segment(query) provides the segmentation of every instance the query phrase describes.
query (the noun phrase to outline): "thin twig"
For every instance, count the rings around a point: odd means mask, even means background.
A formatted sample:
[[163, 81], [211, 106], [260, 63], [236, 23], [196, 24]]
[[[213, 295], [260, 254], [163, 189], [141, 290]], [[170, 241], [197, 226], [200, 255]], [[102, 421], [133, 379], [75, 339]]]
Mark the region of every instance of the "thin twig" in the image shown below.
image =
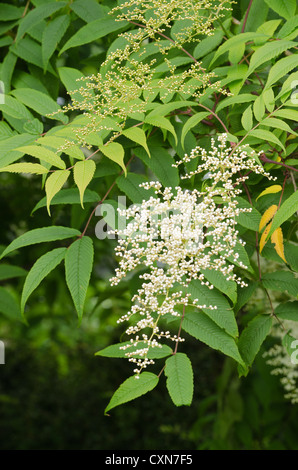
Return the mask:
[[241, 32], [242, 34], [245, 30], [246, 25], [248, 17], [253, 1], [254, 0], [250, 0], [250, 2], [247, 9], [243, 23], [241, 30]]

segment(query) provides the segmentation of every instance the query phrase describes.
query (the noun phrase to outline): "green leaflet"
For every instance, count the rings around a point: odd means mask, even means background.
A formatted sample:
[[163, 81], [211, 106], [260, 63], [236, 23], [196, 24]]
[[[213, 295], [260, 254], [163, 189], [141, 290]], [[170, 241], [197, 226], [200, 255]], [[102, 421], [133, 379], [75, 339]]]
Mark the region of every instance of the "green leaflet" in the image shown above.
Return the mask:
[[244, 212], [239, 214], [235, 219], [237, 223], [246, 228], [250, 230], [257, 231], [259, 230], [259, 225], [261, 218], [261, 214], [255, 209], [256, 208], [251, 206], [249, 202], [244, 199], [240, 197], [237, 197], [236, 199], [238, 203], [238, 208], [242, 208], [251, 209], [251, 211], [249, 212]]
[[99, 147], [100, 151], [107, 157], [117, 163], [123, 170], [125, 175], [128, 173], [124, 164], [124, 149], [122, 145], [116, 142], [112, 142], [107, 145], [103, 145]]
[[162, 184], [166, 187], [170, 187], [174, 188], [179, 185], [179, 176], [178, 169], [172, 166], [175, 162], [174, 158], [169, 154], [167, 150], [162, 147], [150, 147], [151, 158], [149, 158], [147, 154], [143, 149], [139, 148], [135, 148], [135, 153], [153, 172], [157, 177]]
[[22, 36], [26, 33], [28, 29], [30, 29], [35, 25], [41, 22], [41, 20], [46, 18], [50, 16], [57, 11], [65, 6], [66, 6], [67, 2], [60, 1], [58, 2], [52, 2], [41, 5], [34, 9], [29, 11], [21, 21], [18, 30], [16, 38], [16, 42], [18, 42]]
[[[29, 64], [33, 64], [43, 70], [42, 50], [41, 45], [27, 35], [23, 38], [17, 43], [13, 43], [10, 47], [11, 52], [16, 56], [29, 63]], [[48, 71], [54, 76], [58, 76], [50, 63], [48, 65]]]
[[17, 277], [21, 277], [27, 274], [26, 270], [20, 267], [6, 264], [0, 264], [0, 281]]
[[230, 106], [234, 104], [250, 102], [250, 101], [254, 101], [256, 98], [254, 95], [250, 94], [240, 94], [240, 95], [229, 97], [223, 100], [217, 107], [217, 112], [218, 112], [226, 107]]
[[262, 276], [262, 283], [265, 288], [275, 290], [282, 292], [287, 291], [291, 295], [296, 298], [298, 298], [298, 280], [295, 276], [293, 272], [289, 271], [284, 271], [280, 270], [276, 272], [267, 273]]
[[236, 314], [248, 301], [252, 296], [257, 288], [258, 284], [257, 282], [249, 282], [247, 283], [248, 285], [244, 287], [242, 287], [238, 286], [237, 304], [233, 307]]
[[277, 306], [274, 311], [275, 313], [281, 320], [298, 321], [298, 301], [288, 301]]
[[174, 126], [171, 124], [170, 120], [162, 116], [157, 116], [153, 115], [155, 116], [146, 116], [144, 122], [153, 126], [156, 127], [167, 130], [167, 131], [171, 132], [175, 139], [176, 144], [177, 146], [178, 140], [177, 142], [177, 137]]
[[286, 351], [291, 358], [291, 362], [294, 364], [298, 364], [298, 359], [297, 354], [298, 356], [298, 351], [297, 347], [298, 343], [297, 339], [295, 338], [288, 332], [289, 333], [286, 333], [282, 340], [282, 344], [284, 347]]
[[291, 34], [298, 26], [298, 15], [292, 17], [287, 21], [285, 23], [280, 30], [277, 35], [278, 38], [284, 38]]
[[61, 226], [50, 226], [32, 230], [25, 233], [14, 240], [7, 247], [0, 256], [0, 260], [5, 256], [13, 251], [26, 246], [38, 244], [39, 243], [52, 241], [61, 240], [68, 238], [76, 237], [81, 235], [78, 230]]
[[56, 195], [54, 194], [58, 193], [63, 186], [67, 180], [70, 174], [70, 170], [57, 170], [48, 177], [46, 181], [45, 188], [47, 199], [47, 206], [48, 214], [51, 215], [50, 212], [50, 205], [52, 198]]
[[211, 113], [205, 112], [199, 112], [188, 118], [185, 124], [184, 123], [183, 129], [181, 135], [181, 144], [184, 149], [184, 144], [185, 138], [188, 132], [194, 127], [198, 124], [210, 114]]
[[32, 293], [39, 285], [46, 276], [64, 259], [67, 249], [68, 248], [57, 248], [47, 253], [39, 258], [33, 266], [29, 272], [26, 278], [23, 289], [22, 293], [21, 302], [21, 309], [22, 315], [24, 312], [25, 305], [29, 297]]
[[[135, 351], [142, 348], [147, 347], [147, 344], [141, 341], [139, 341], [137, 346], [132, 346], [127, 349], [120, 349], [132, 343], [128, 342], [118, 343], [107, 347], [94, 354], [97, 356], [118, 358], [125, 358], [126, 353]], [[164, 344], [159, 347], [151, 347], [148, 352], [148, 359], [160, 359], [169, 356], [173, 354], [173, 350], [167, 345]]]
[[96, 0], [76, 0], [70, 4], [70, 8], [81, 18], [88, 23], [92, 22], [95, 18], [99, 18], [103, 17], [107, 15], [108, 7], [98, 4]]
[[298, 54], [293, 54], [291, 55], [281, 59], [273, 65], [269, 72], [268, 78], [265, 87], [265, 91], [269, 88], [275, 83], [284, 77], [289, 72], [296, 67], [297, 67], [298, 63]]
[[[234, 337], [238, 337], [238, 328], [233, 310], [224, 295], [215, 288], [210, 290], [207, 286], [201, 284], [200, 280], [193, 280], [190, 284], [188, 290], [193, 300], [198, 298], [198, 304], [207, 306], [201, 310], [217, 325], [224, 330], [230, 335]], [[211, 306], [217, 306], [217, 309], [212, 310], [207, 307]], [[213, 276], [214, 279], [217, 276]]]
[[105, 414], [106, 413], [117, 406], [135, 399], [147, 393], [155, 388], [159, 380], [158, 376], [152, 373], [148, 372], [143, 372], [137, 376], [133, 376], [124, 381], [120, 386], [115, 392], [105, 410]]
[[297, 3], [296, 5], [296, 0], [265, 0], [269, 7], [281, 16], [289, 20], [291, 18], [295, 15], [296, 9]]
[[199, 312], [191, 312], [193, 313], [186, 314], [182, 324], [183, 329], [192, 336], [206, 344], [212, 348], [220, 351], [224, 354], [232, 358], [245, 367], [245, 364], [242, 359], [235, 341], [231, 336], [222, 329], [207, 316], [203, 313]]
[[250, 131], [252, 129], [253, 125], [253, 120], [252, 109], [251, 104], [244, 112], [242, 116], [241, 121], [243, 127], [246, 131]]
[[150, 153], [149, 149], [147, 145], [147, 140], [145, 132], [140, 128], [139, 127], [135, 127], [133, 128], [127, 129], [123, 131], [123, 135], [126, 137], [142, 146], [146, 151], [149, 157], [150, 157]]
[[259, 67], [271, 59], [281, 54], [288, 49], [296, 46], [296, 42], [292, 41], [285, 40], [281, 39], [283, 40], [270, 42], [265, 44], [255, 51], [251, 58], [250, 65], [247, 73], [245, 79], [255, 71]]
[[64, 123], [68, 123], [68, 117], [62, 112], [57, 114], [57, 111], [61, 109], [59, 105], [49, 96], [39, 91], [33, 89], [27, 88], [18, 88], [11, 92], [17, 99], [27, 106], [35, 111], [40, 114], [48, 117], [49, 119], [60, 120]]
[[56, 154], [47, 148], [35, 145], [28, 145], [30, 146], [25, 146], [17, 148], [16, 150], [18, 150], [24, 153], [39, 159], [45, 162], [55, 166], [61, 169], [65, 169], [66, 167], [65, 162]]
[[165, 365], [165, 374], [167, 377], [167, 381], [166, 383], [169, 394], [173, 402], [177, 406], [184, 406], [182, 405], [190, 406], [192, 402], [194, 385], [193, 380], [193, 373], [192, 366], [190, 360], [186, 354], [182, 353], [176, 353], [167, 359]]
[[265, 113], [265, 105], [263, 95], [261, 95], [257, 97], [253, 104], [253, 110], [255, 118], [259, 121], [261, 121], [262, 120]]
[[250, 321], [246, 327], [242, 332], [239, 338], [238, 346], [240, 353], [248, 367], [251, 366], [262, 344], [266, 338], [270, 331], [272, 326], [272, 319], [270, 315], [257, 315], [254, 319]]
[[19, 135], [15, 135], [6, 139], [1, 140], [1, 148], [0, 163], [0, 167], [4, 167], [17, 160], [21, 158], [24, 154], [19, 151], [16, 151], [15, 148], [24, 145], [30, 144], [34, 142], [35, 136], [28, 134], [21, 134]]
[[[81, 200], [79, 192], [77, 188], [66, 188], [68, 189], [63, 189], [58, 192], [53, 198], [50, 205], [69, 204], [81, 204]], [[86, 203], [99, 202], [100, 198], [98, 194], [94, 191], [87, 189], [84, 193], [83, 201], [84, 205]], [[47, 201], [46, 196], [39, 201], [33, 209], [31, 215], [37, 210], [41, 208], [46, 207]]]
[[114, 18], [107, 17], [103, 18], [100, 18], [87, 24], [78, 30], [66, 43], [61, 50], [59, 54], [60, 55], [68, 49], [92, 42], [104, 37], [110, 33], [118, 31], [125, 27], [127, 23], [123, 21], [117, 21], [116, 22]]
[[280, 109], [276, 111], [274, 111], [274, 117], [280, 117], [284, 119], [294, 120], [296, 123], [298, 119], [298, 111], [294, 109], [290, 109], [286, 108], [284, 109]]
[[14, 118], [19, 119], [24, 119], [29, 120], [33, 119], [33, 115], [31, 113], [21, 102], [9, 95], [5, 95], [5, 103], [1, 103], [0, 106], [0, 110], [4, 113], [5, 113]]
[[19, 304], [16, 300], [8, 290], [1, 286], [0, 287], [0, 312], [6, 316], [9, 320], [17, 320], [22, 321], [22, 318], [20, 310]]
[[117, 178], [116, 182], [119, 189], [123, 192], [130, 198], [133, 203], [137, 203], [141, 204], [144, 199], [147, 200], [152, 196], [154, 197], [155, 193], [153, 189], [147, 190], [139, 186], [141, 184], [147, 181], [143, 176], [138, 174], [132, 173], [128, 173], [126, 177], [122, 175]]
[[18, 7], [6, 3], [2, 3], [1, 6], [1, 21], [10, 21], [21, 18], [23, 13], [24, 9], [23, 7]]
[[220, 56], [229, 51], [232, 47], [239, 46], [244, 43], [254, 40], [257, 38], [263, 38], [267, 39], [269, 37], [262, 33], [250, 32], [245, 32], [247, 33], [242, 33], [234, 36], [225, 41], [217, 50], [209, 66], [209, 69], [213, 64]]
[[78, 90], [87, 83], [82, 80], [83, 74], [81, 71], [74, 68], [68, 67], [59, 67], [58, 72], [61, 80], [70, 96], [74, 99], [81, 102], [84, 98], [78, 92], [74, 93], [75, 90]]
[[17, 164], [12, 164], [6, 167], [2, 168], [0, 168], [0, 172], [5, 172], [31, 174], [44, 174], [48, 173], [48, 169], [43, 166], [39, 164], [25, 163], [15, 163]]
[[261, 122], [262, 126], [266, 126], [275, 128], [291, 133], [289, 134], [297, 135], [295, 131], [291, 129], [289, 125], [285, 122], [282, 120], [275, 118], [271, 117], [269, 117], [267, 118]]
[[210, 52], [216, 48], [221, 42], [223, 38], [224, 34], [222, 30], [215, 30], [213, 35], [206, 38], [199, 42], [195, 48], [193, 52], [193, 56], [197, 59], [199, 59], [204, 56], [205, 56]]
[[70, 15], [66, 14], [67, 15], [62, 15], [55, 18], [49, 22], [43, 32], [42, 41], [42, 58], [43, 62], [44, 72], [46, 72], [49, 60], [54, 53], [57, 45], [60, 41], [64, 35], [70, 23]]
[[84, 305], [92, 269], [94, 253], [92, 239], [85, 236], [75, 241], [68, 249], [65, 258], [65, 265], [66, 281], [77, 312], [80, 320], [82, 319]]
[[273, 133], [266, 130], [260, 129], [254, 129], [249, 132], [249, 136], [256, 137], [261, 140], [264, 141], [268, 141], [278, 145], [280, 147], [285, 151], [285, 148], [283, 144]]
[[296, 191], [287, 199], [283, 202], [278, 210], [274, 216], [271, 228], [267, 238], [271, 236], [274, 231], [279, 227], [287, 220], [297, 211], [298, 211], [298, 192]]
[[73, 170], [74, 176], [74, 180], [79, 189], [80, 195], [80, 199], [82, 208], [84, 208], [83, 201], [84, 193], [88, 185], [91, 181], [93, 177], [96, 168], [96, 164], [92, 159], [81, 161], [76, 163]]
[[201, 270], [201, 272], [209, 282], [217, 288], [221, 293], [226, 294], [232, 301], [234, 305], [237, 299], [237, 285], [235, 281], [227, 280], [225, 276], [220, 272], [222, 271], [217, 271], [213, 269], [204, 269], [206, 270]]

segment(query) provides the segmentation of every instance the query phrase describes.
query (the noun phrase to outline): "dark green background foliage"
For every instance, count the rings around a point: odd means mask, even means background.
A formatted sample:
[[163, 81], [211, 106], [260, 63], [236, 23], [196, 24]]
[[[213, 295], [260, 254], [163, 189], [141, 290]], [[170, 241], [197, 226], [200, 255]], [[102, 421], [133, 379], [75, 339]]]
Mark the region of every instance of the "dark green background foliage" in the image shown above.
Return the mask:
[[[298, 15], [296, 0], [240, 0], [220, 21], [216, 21], [214, 35], [187, 46], [189, 52], [209, 72], [213, 71], [234, 97], [227, 97], [219, 93], [205, 96], [197, 105], [174, 108], [166, 118], [173, 127], [168, 133], [163, 126], [145, 121], [144, 116], [130, 116], [126, 127], [142, 124], [151, 156], [151, 161], [142, 147], [120, 134], [117, 141], [124, 150], [124, 163], [129, 165], [127, 178], [119, 176], [121, 163], [105, 157], [98, 158], [95, 174], [85, 193], [84, 210], [81, 206], [78, 189], [70, 180], [51, 203], [51, 219], [46, 209], [44, 182], [41, 177], [0, 172], [0, 254], [17, 237], [28, 231], [53, 225], [85, 231], [94, 244], [94, 261], [84, 307], [84, 315], [70, 294], [62, 265], [55, 268], [30, 296], [22, 319], [20, 303], [25, 276], [39, 258], [51, 250], [69, 246], [69, 239], [27, 246], [8, 254], [0, 262], [0, 337], [6, 345], [6, 365], [0, 365], [0, 449], [7, 449], [191, 449], [298, 449], [297, 432], [297, 406], [286, 400], [279, 378], [271, 374], [263, 353], [280, 340], [275, 333], [279, 318], [288, 320], [283, 305], [297, 300], [297, 220], [294, 213], [298, 210], [295, 176], [297, 169], [297, 106], [290, 102], [291, 81], [298, 80], [298, 58], [297, 49]], [[208, 148], [211, 136], [226, 131], [232, 143], [244, 140], [255, 150], [264, 152], [263, 163], [283, 188], [281, 192], [256, 198], [272, 183], [259, 175], [254, 175], [247, 181], [242, 203], [248, 205], [250, 197], [254, 210], [253, 219], [239, 218], [239, 233], [247, 243], [245, 256], [249, 258], [251, 269], [237, 271], [250, 285], [244, 290], [238, 289], [238, 299], [234, 303], [223, 288], [221, 294], [234, 310], [240, 334], [235, 340], [244, 359], [245, 368], [237, 367], [236, 362], [184, 332], [185, 342], [178, 349], [190, 358], [194, 374], [194, 393], [191, 407], [174, 407], [168, 396], [165, 375], [161, 376], [159, 386], [145, 396], [117, 408], [105, 416], [104, 411], [114, 391], [132, 372], [131, 365], [124, 360], [94, 356], [97, 351], [123, 340], [123, 327], [116, 322], [130, 307], [130, 299], [140, 285], [138, 274], [112, 288], [108, 282], [118, 264], [114, 254], [115, 240], [97, 240], [94, 233], [99, 218], [95, 216], [87, 223], [92, 210], [111, 188], [108, 200], [115, 204], [119, 195], [126, 194], [130, 202], [140, 202], [143, 196], [136, 184], [156, 176], [164, 185], [179, 184], [168, 149], [180, 157], [197, 145]], [[0, 105], [0, 169], [18, 160], [17, 147], [33, 143], [38, 137], [62, 124], [66, 116], [44, 117], [58, 106], [71, 102], [68, 93], [78, 86], [75, 78], [96, 74], [120, 31], [132, 29], [132, 25], [108, 29], [105, 34], [92, 23], [104, 17], [116, 1], [79, 0], [60, 2], [14, 0], [0, 3], [0, 78], [9, 97], [5, 106]], [[256, 250], [256, 235], [261, 217], [272, 204], [284, 204], [290, 197], [290, 207], [281, 205], [279, 223], [282, 228], [286, 264], [269, 239], [262, 252], [259, 265]], [[264, 314], [271, 314], [275, 325], [269, 335], [266, 326], [255, 336], [253, 318], [264, 319]], [[159, 109], [168, 102], [173, 103], [187, 99], [178, 93], [164, 98], [162, 93], [153, 99]], [[188, 118], [208, 110], [187, 128]], [[256, 340], [247, 354], [247, 338], [251, 334]], [[176, 50], [171, 59], [181, 59], [184, 51]], [[162, 366], [158, 363], [150, 370], [157, 375]], [[199, 179], [186, 184], [202, 187]], [[67, 114], [71, 120], [79, 113], [74, 110]], [[157, 56], [156, 67], [163, 65], [162, 58]], [[167, 72], [161, 70], [156, 76], [165, 77]], [[31, 162], [30, 157], [22, 154], [23, 161]], [[179, 72], [187, 66], [182, 62]], [[264, 120], [272, 115], [276, 120]]]

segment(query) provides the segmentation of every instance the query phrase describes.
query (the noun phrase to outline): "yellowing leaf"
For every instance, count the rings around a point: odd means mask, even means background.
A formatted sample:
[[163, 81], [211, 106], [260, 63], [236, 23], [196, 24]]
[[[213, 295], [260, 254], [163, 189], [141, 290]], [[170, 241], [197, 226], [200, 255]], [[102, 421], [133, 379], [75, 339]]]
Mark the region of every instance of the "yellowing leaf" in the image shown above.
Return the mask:
[[259, 249], [260, 253], [261, 253], [266, 243], [266, 239], [271, 227], [272, 223], [272, 222], [269, 224], [268, 224], [263, 233], [261, 237], [259, 245]]
[[73, 171], [74, 176], [74, 180], [79, 189], [80, 195], [81, 206], [84, 208], [83, 202], [83, 198], [85, 190], [88, 185], [92, 179], [96, 168], [96, 165], [94, 161], [89, 159], [89, 160], [80, 161], [75, 164]]
[[50, 216], [50, 203], [53, 197], [57, 194], [64, 184], [68, 178], [70, 174], [70, 170], [57, 170], [49, 176], [47, 180], [45, 185], [45, 189], [47, 197], [47, 209]]
[[272, 205], [266, 210], [262, 217], [260, 221], [259, 228], [259, 232], [263, 229], [268, 222], [272, 219], [275, 214], [277, 210], [277, 206], [276, 205]]
[[282, 186], [280, 185], [274, 185], [267, 188], [263, 191], [260, 194], [256, 199], [257, 200], [261, 197], [268, 194], [273, 194], [281, 191], [282, 190]]
[[280, 257], [287, 263], [284, 253], [283, 236], [282, 230], [279, 226], [273, 233], [271, 237], [271, 242], [274, 243], [275, 247], [275, 250]]

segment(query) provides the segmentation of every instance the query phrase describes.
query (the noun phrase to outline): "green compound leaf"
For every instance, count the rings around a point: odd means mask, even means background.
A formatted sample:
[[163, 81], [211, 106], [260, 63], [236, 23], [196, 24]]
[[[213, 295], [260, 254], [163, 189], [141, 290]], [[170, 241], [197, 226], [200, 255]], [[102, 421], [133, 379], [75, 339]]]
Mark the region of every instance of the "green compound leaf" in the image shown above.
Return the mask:
[[25, 233], [14, 240], [8, 246], [2, 253], [0, 256], [0, 260], [5, 256], [13, 251], [26, 246], [33, 245], [40, 243], [66, 239], [82, 235], [78, 230], [66, 227], [60, 226], [51, 226], [49, 227], [45, 227], [32, 230]]
[[142, 372], [141, 374], [133, 376], [125, 380], [115, 392], [105, 410], [105, 414], [106, 413], [117, 406], [135, 399], [147, 393], [155, 388], [159, 380], [158, 376], [152, 373], [146, 372]]
[[170, 357], [166, 360], [165, 369], [165, 374], [167, 377], [167, 381], [166, 383], [169, 394], [173, 402], [177, 406], [184, 406], [182, 405], [190, 406], [192, 402], [194, 385], [193, 378], [193, 371], [192, 367], [191, 362], [187, 355], [183, 353], [176, 353]]
[[210, 347], [221, 352], [237, 361], [240, 364], [245, 367], [245, 364], [241, 356], [235, 341], [227, 332], [222, 329], [204, 313], [198, 312], [192, 312], [185, 315], [182, 325], [182, 327], [187, 333], [206, 344]]
[[251, 366], [262, 344], [266, 338], [270, 331], [272, 326], [272, 319], [270, 315], [259, 315], [249, 322], [247, 326], [242, 332], [239, 338], [238, 346], [241, 354], [247, 366]]
[[83, 201], [84, 193], [88, 185], [91, 181], [93, 177], [95, 172], [96, 166], [95, 162], [92, 160], [87, 160], [83, 161], [80, 161], [76, 163], [73, 170], [74, 176], [74, 180], [79, 189], [80, 195], [80, 199], [82, 208], [84, 208]]
[[26, 278], [23, 289], [21, 301], [21, 311], [23, 315], [25, 306], [25, 305], [29, 297], [32, 293], [39, 285], [46, 276], [64, 259], [67, 249], [63, 247], [55, 249], [47, 253], [38, 259], [29, 272]]
[[56, 171], [50, 175], [46, 181], [45, 188], [47, 199], [47, 206], [48, 214], [51, 215], [50, 210], [50, 204], [52, 199], [60, 190], [63, 186], [64, 184], [67, 180], [70, 174], [70, 170], [58, 170]]
[[93, 245], [91, 238], [84, 236], [73, 243], [68, 249], [65, 258], [65, 265], [66, 281], [74, 303], [77, 312], [80, 320], [82, 319], [84, 305], [93, 265], [94, 252]]

